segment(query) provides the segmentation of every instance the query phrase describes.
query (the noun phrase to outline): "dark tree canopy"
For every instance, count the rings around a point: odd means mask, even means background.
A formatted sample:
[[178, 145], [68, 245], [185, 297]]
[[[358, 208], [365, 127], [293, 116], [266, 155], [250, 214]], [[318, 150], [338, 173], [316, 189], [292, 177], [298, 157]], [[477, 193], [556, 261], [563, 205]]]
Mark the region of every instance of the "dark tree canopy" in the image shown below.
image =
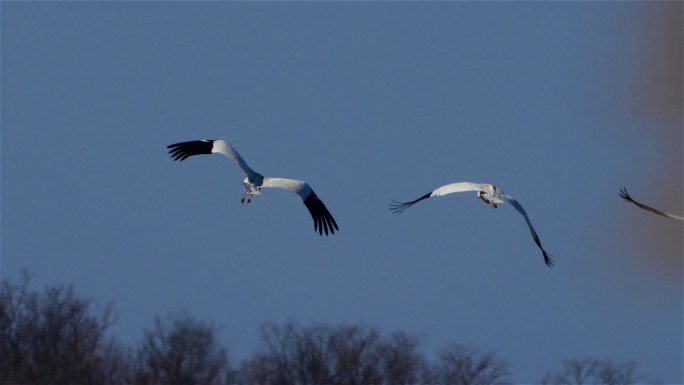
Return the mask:
[[502, 384], [506, 383], [506, 377], [508, 374], [508, 364], [504, 361], [496, 356], [492, 353], [483, 353], [469, 346], [455, 344], [451, 344], [446, 348], [439, 352], [437, 363], [427, 367], [423, 375], [423, 383], [428, 384], [457, 385], [481, 385]]
[[166, 322], [156, 318], [154, 329], [145, 331], [143, 339], [136, 351], [137, 362], [133, 381], [138, 384], [181, 385], [219, 385], [228, 383], [229, 365], [227, 353], [216, 341], [216, 328], [186, 315], [178, 318], [173, 318]]
[[262, 326], [262, 338], [265, 348], [244, 364], [242, 371], [244, 382], [248, 384], [330, 384], [334, 385], [397, 384], [415, 384], [423, 360], [422, 355], [416, 351], [417, 339], [400, 332], [384, 338], [376, 329], [359, 326], [342, 326], [338, 327], [322, 326], [301, 327], [292, 323], [283, 325], [267, 324]]
[[607, 385], [629, 385], [639, 383], [656, 383], [656, 380], [646, 380], [644, 375], [637, 373], [637, 363], [634, 361], [629, 361], [622, 363], [616, 363], [609, 359], [601, 359], [594, 357], [590, 357], [582, 359], [568, 359], [564, 360], [562, 370], [558, 372], [548, 372], [542, 381], [543, 385], [592, 385], [596, 384]]
[[112, 339], [105, 338], [105, 333], [113, 320], [111, 306], [100, 312], [96, 312], [90, 300], [76, 295], [71, 286], [60, 285], [49, 287], [40, 292], [29, 290], [30, 278], [26, 275], [17, 286], [3, 280], [0, 295], [0, 379], [7, 384], [112, 384], [125, 383], [125, 358], [118, 344]]
[[[30, 277], [26, 273], [17, 285], [3, 280], [0, 289], [0, 385], [29, 385], [33, 384], [78, 385], [94, 384], [101, 385], [135, 384], [140, 385], [413, 385], [491, 385], [508, 383], [508, 363], [492, 353], [480, 351], [467, 345], [452, 344], [438, 352], [435, 360], [428, 361], [418, 349], [419, 337], [400, 331], [387, 335], [374, 328], [358, 325], [333, 326], [320, 323], [304, 327], [294, 323], [267, 323], [260, 327], [262, 348], [243, 362], [237, 371], [230, 369], [227, 351], [219, 341], [217, 328], [186, 314], [178, 317], [156, 318], [152, 328], [143, 331], [142, 338], [133, 348], [125, 348], [107, 333], [114, 319], [111, 305], [99, 310], [90, 299], [78, 296], [71, 286], [56, 285], [40, 290], [30, 290]], [[637, 372], [637, 362], [617, 363], [610, 359], [590, 358], [565, 360], [559, 372], [547, 372], [541, 383], [545, 385], [624, 385], [658, 382]]]

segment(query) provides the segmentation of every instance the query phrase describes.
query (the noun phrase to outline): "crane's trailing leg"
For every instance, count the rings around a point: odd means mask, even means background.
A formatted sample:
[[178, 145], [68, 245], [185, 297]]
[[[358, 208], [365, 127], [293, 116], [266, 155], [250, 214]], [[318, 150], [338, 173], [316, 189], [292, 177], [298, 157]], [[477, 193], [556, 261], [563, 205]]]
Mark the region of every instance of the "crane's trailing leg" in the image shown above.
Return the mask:
[[260, 188], [259, 186], [252, 183], [246, 178], [243, 180], [244, 192], [241, 202], [244, 204], [246, 199], [247, 203], [251, 203], [251, 199], [253, 195], [260, 195]]
[[[252, 194], [250, 194], [248, 190], [245, 189], [245, 190], [242, 197], [241, 202], [243, 204], [245, 203], [245, 199], [248, 204], [251, 203], [251, 198]], [[247, 197], [247, 201], [245, 198], [248, 194], [249, 196]]]

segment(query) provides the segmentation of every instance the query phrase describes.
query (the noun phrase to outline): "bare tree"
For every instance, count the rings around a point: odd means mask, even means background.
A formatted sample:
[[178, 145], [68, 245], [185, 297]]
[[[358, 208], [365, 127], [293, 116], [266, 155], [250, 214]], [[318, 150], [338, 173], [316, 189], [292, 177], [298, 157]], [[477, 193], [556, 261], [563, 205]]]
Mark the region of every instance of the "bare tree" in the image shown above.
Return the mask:
[[[241, 384], [250, 385], [430, 385], [482, 385], [505, 384], [509, 365], [492, 353], [484, 353], [468, 346], [453, 344], [440, 351], [435, 363], [427, 363], [418, 349], [418, 338], [403, 332], [383, 335], [376, 329], [357, 325], [333, 327], [325, 325], [302, 327], [294, 323], [261, 325], [261, 337], [264, 347], [243, 364], [240, 371], [231, 371], [226, 350], [219, 345], [215, 327], [185, 315], [165, 320], [156, 317], [153, 329], [144, 331], [142, 340], [131, 355], [106, 333], [114, 318], [111, 304], [98, 312], [90, 299], [77, 296], [71, 286], [55, 285], [36, 292], [29, 289], [31, 279], [26, 273], [18, 285], [2, 280], [0, 289], [0, 385], [37, 384], [70, 384], [211, 385]], [[637, 372], [637, 362], [615, 363], [612, 359], [589, 358], [565, 360], [560, 372], [548, 372], [542, 380], [543, 385], [626, 385], [657, 382]]]
[[384, 379], [386, 384], [397, 385], [409, 385], [418, 383], [419, 373], [425, 365], [425, 361], [423, 355], [417, 351], [418, 343], [418, 338], [414, 336], [409, 335], [404, 332], [394, 332], [383, 345], [381, 354]]
[[[548, 372], [541, 382], [545, 385], [583, 385], [587, 384], [618, 385], [628, 385], [643, 382], [645, 376], [636, 372], [638, 364], [634, 361], [629, 361], [622, 363], [615, 363], [609, 359], [601, 359], [593, 357], [581, 359], [570, 359], [564, 360], [561, 372]], [[658, 381], [651, 380], [645, 382], [654, 383]]]
[[168, 324], [160, 319], [156, 318], [154, 329], [145, 331], [143, 340], [136, 351], [137, 360], [134, 378], [135, 384], [182, 385], [219, 385], [229, 383], [229, 364], [226, 350], [220, 347], [216, 340], [216, 328], [185, 315], [181, 317], [169, 319]]
[[502, 384], [506, 382], [505, 378], [508, 374], [508, 364], [501, 359], [496, 357], [493, 353], [482, 353], [472, 347], [456, 344], [452, 344], [440, 352], [438, 356], [438, 362], [436, 365], [428, 366], [423, 373], [423, 383], [428, 384], [455, 385], [479, 385]]
[[0, 384], [117, 384], [126, 382], [126, 357], [116, 341], [104, 335], [113, 320], [112, 306], [100, 312], [95, 311], [90, 300], [77, 296], [71, 286], [60, 285], [46, 288], [41, 292], [29, 291], [30, 277], [25, 273], [20, 283], [15, 285], [3, 280], [0, 292]]
[[257, 354], [242, 366], [242, 380], [248, 384], [263, 385], [267, 384], [300, 385], [317, 384], [321, 385], [388, 384], [410, 384], [415, 383], [419, 369], [422, 364], [422, 357], [416, 350], [417, 340], [403, 333], [396, 333], [389, 338], [383, 338], [377, 330], [360, 326], [342, 326], [335, 328], [327, 326], [314, 326], [302, 328], [291, 322], [282, 326], [271, 324], [262, 325], [261, 332], [265, 350]]

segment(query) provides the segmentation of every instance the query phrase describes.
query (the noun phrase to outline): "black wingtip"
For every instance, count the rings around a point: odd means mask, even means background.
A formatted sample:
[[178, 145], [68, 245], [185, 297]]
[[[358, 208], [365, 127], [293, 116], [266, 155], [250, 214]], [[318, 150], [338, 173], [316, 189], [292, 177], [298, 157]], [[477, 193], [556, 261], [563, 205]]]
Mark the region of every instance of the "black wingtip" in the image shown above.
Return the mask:
[[413, 205], [417, 203], [422, 200], [426, 199], [430, 197], [432, 193], [430, 192], [419, 198], [415, 200], [407, 202], [399, 202], [392, 199], [389, 208], [392, 212], [396, 214], [400, 214]]
[[630, 196], [625, 187], [624, 187], [620, 189], [619, 197], [628, 202], [634, 202], [633, 198]]
[[544, 249], [538, 236], [534, 230], [530, 227], [530, 231], [532, 235], [534, 241], [538, 247], [542, 252], [544, 259], [545, 264], [549, 267], [551, 267], [554, 265], [554, 261], [550, 254]]
[[314, 221], [314, 230], [318, 232], [321, 236], [325, 233], [326, 236], [334, 234], [336, 230], [339, 231], [339, 228], [335, 220], [323, 203], [312, 190], [308, 197], [303, 201], [309, 211]]
[[391, 202], [389, 206], [389, 210], [393, 212], [395, 214], [399, 214], [403, 212], [409, 207], [413, 204], [410, 202], [400, 202], [393, 200], [391, 200]]
[[181, 142], [168, 145], [166, 147], [171, 158], [175, 161], [182, 161], [193, 155], [210, 154], [212, 149], [214, 140], [196, 140], [194, 141]]

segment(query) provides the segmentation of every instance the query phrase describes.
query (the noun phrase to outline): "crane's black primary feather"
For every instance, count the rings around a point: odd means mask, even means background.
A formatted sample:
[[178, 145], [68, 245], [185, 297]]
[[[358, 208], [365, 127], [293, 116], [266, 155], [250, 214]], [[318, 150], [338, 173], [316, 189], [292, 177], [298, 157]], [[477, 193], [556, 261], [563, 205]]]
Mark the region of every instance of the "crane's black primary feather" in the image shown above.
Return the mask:
[[534, 230], [530, 229], [531, 232], [534, 240], [537, 245], [542, 252], [543, 254], [545, 264], [549, 267], [553, 267], [554, 261], [549, 254], [545, 251], [541, 244], [540, 240], [538, 236]]
[[313, 190], [312, 190], [308, 197], [303, 201], [309, 211], [314, 221], [314, 228], [321, 236], [325, 231], [325, 235], [334, 234], [336, 230], [340, 231], [335, 220], [324, 204], [318, 197]]
[[399, 202], [392, 200], [390, 204], [390, 209], [393, 213], [398, 214], [402, 213], [404, 211], [408, 208], [420, 201], [431, 197], [432, 192], [430, 192], [419, 198], [415, 200], [407, 202]]
[[517, 200], [507, 195], [503, 194], [502, 199], [512, 205], [524, 218], [533, 239], [536, 244], [542, 252], [543, 254], [545, 264], [549, 267], [552, 267], [554, 263], [553, 259], [551, 257], [542, 246], [541, 242], [526, 212]]
[[539, 248], [543, 254], [545, 264], [549, 267], [552, 267], [554, 263], [553, 259], [551, 257], [543, 247], [540, 240], [529, 219], [526, 213], [522, 207], [517, 200], [511, 199], [513, 200], [506, 200], [510, 203], [522, 214], [525, 219], [529, 229], [534, 241]]
[[182, 161], [190, 156], [206, 154], [211, 154], [214, 140], [197, 140], [193, 141], [181, 142], [169, 145], [166, 147], [170, 150], [168, 152], [173, 159]]

